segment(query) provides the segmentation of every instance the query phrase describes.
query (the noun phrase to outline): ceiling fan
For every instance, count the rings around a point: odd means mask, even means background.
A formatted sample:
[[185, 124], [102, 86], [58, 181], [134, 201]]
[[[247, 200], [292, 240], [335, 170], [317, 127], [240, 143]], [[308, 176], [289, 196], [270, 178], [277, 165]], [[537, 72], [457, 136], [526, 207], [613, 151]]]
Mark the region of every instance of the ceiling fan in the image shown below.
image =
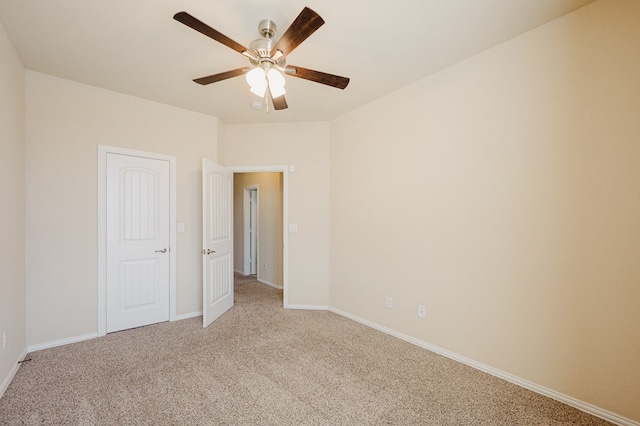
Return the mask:
[[346, 88], [350, 80], [348, 78], [287, 64], [285, 57], [326, 22], [314, 11], [305, 7], [278, 41], [274, 43], [273, 37], [276, 31], [276, 26], [273, 21], [266, 19], [259, 22], [258, 29], [263, 38], [252, 41], [248, 49], [184, 11], [176, 13], [173, 18], [187, 26], [244, 55], [249, 59], [251, 67], [244, 67], [195, 79], [193, 81], [202, 85], [206, 85], [241, 75], [245, 75], [253, 93], [266, 99], [270, 97], [275, 110], [282, 110], [288, 107], [284, 94], [284, 74], [342, 89]]

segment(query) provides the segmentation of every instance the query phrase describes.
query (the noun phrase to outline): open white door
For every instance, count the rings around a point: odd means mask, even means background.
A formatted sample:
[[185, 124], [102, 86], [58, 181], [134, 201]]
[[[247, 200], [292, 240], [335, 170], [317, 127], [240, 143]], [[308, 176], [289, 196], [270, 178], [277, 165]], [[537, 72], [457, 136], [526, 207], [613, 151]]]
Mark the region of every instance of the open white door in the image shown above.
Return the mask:
[[203, 174], [202, 178], [203, 198], [203, 328], [207, 326], [233, 306], [233, 246], [232, 223], [232, 192], [233, 172], [203, 157]]

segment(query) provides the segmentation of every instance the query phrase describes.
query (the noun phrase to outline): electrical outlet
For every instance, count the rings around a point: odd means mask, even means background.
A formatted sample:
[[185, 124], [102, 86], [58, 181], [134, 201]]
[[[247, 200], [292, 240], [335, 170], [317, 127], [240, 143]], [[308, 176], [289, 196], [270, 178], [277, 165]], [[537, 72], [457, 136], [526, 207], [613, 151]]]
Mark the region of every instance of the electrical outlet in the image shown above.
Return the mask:
[[387, 295], [385, 304], [386, 308], [391, 309], [393, 305], [392, 297]]
[[6, 350], [8, 338], [7, 333], [7, 331], [4, 331], [2, 337], [2, 346], [3, 350]]
[[424, 305], [418, 305], [417, 311], [419, 319], [420, 318], [426, 318], [426, 309]]

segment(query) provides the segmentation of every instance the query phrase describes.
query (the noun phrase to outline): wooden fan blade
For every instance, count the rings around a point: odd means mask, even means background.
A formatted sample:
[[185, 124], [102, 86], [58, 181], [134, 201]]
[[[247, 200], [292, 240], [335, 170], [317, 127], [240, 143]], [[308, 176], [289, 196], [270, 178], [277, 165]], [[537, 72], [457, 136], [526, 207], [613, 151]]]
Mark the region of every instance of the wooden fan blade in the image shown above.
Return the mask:
[[283, 110], [288, 108], [288, 104], [287, 103], [284, 95], [282, 95], [274, 99], [269, 88], [269, 96], [271, 99], [275, 110]]
[[286, 55], [290, 53], [300, 44], [325, 23], [325, 21], [315, 12], [307, 7], [306, 6], [281, 37], [273, 48], [270, 54], [273, 57], [278, 49]]
[[242, 54], [242, 53], [248, 49], [204, 23], [186, 12], [182, 11], [175, 14], [173, 18], [178, 21], [197, 31], [230, 48]]
[[242, 75], [245, 71], [250, 68], [240, 68], [233, 70], [229, 71], [215, 74], [195, 79], [193, 81], [199, 84], [203, 85], [207, 85], [216, 82], [231, 78]]
[[287, 74], [300, 78], [312, 81], [330, 86], [341, 89], [345, 89], [349, 83], [350, 79], [348, 78], [313, 70], [308, 69], [296, 66], [287, 66], [288, 70], [293, 70], [293, 73], [287, 71]]
[[272, 98], [273, 105], [275, 110], [283, 110], [288, 108], [288, 104], [287, 103], [284, 95], [281, 96], [277, 98]]

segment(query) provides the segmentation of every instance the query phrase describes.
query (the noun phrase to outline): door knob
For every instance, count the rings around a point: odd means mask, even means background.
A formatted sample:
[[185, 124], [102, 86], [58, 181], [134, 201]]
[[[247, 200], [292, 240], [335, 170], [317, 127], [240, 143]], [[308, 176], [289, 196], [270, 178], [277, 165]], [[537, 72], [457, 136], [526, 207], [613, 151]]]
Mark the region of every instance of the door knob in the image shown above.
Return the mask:
[[160, 253], [166, 253], [167, 251], [167, 249], [165, 248], [159, 250], [155, 250], [155, 252]]
[[208, 255], [216, 252], [214, 251], [216, 250], [205, 249], [207, 250], [203, 249], [202, 252], [202, 254]]

